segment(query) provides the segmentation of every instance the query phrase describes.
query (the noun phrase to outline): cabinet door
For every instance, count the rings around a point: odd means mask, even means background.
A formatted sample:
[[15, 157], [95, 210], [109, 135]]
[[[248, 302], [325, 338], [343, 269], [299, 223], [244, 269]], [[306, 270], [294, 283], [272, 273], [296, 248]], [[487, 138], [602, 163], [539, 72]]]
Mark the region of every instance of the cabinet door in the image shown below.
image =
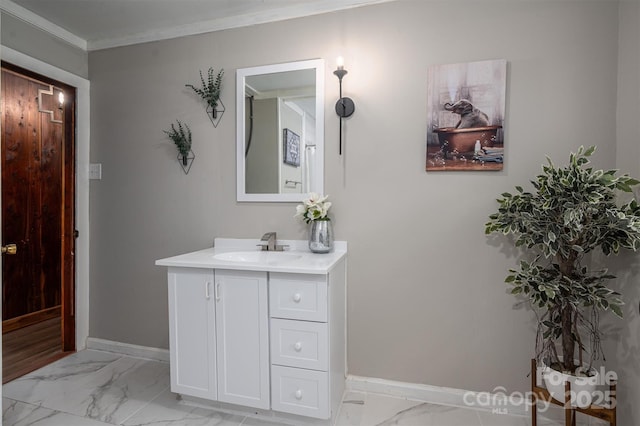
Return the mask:
[[170, 364], [171, 390], [177, 393], [210, 399], [217, 400], [215, 353], [214, 300], [213, 295], [213, 289], [214, 279], [213, 270], [189, 268], [170, 268], [168, 276], [170, 342]]
[[269, 387], [269, 362], [267, 272], [215, 270], [216, 319], [218, 378], [218, 400], [258, 408], [270, 408]]

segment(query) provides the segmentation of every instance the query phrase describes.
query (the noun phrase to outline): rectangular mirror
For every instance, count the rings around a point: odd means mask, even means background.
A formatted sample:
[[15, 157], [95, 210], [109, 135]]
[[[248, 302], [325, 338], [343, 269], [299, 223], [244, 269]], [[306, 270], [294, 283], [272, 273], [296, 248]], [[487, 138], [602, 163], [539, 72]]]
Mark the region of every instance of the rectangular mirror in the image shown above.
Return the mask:
[[324, 61], [319, 59], [237, 69], [237, 201], [300, 202], [311, 192], [323, 193], [324, 145]]

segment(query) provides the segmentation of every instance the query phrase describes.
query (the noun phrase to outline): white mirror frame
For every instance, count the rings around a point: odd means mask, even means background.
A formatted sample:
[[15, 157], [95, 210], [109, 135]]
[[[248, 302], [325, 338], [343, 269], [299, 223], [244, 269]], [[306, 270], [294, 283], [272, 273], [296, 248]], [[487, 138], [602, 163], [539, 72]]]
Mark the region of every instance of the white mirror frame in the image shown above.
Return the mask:
[[246, 142], [245, 127], [245, 81], [246, 77], [259, 75], [308, 69], [315, 69], [315, 81], [316, 95], [315, 99], [316, 117], [315, 135], [316, 155], [316, 163], [313, 172], [313, 181], [317, 183], [315, 188], [311, 188], [311, 192], [323, 194], [324, 168], [324, 59], [319, 59], [237, 69], [236, 76], [236, 120], [237, 128], [236, 132], [237, 138], [236, 142], [237, 178], [237, 201], [242, 202], [300, 202], [307, 197], [308, 193], [288, 193], [254, 194], [245, 192], [245, 146]]

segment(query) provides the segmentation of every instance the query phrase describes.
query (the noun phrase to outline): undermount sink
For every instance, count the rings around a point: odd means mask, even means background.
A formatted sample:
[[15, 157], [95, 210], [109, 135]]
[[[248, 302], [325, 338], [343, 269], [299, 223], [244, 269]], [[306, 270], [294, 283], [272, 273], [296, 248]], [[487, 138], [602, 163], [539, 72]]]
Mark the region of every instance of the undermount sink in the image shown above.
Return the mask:
[[300, 254], [286, 252], [268, 251], [238, 251], [236, 252], [230, 252], [220, 253], [213, 256], [215, 260], [244, 263], [262, 263], [271, 265], [289, 262], [302, 258]]

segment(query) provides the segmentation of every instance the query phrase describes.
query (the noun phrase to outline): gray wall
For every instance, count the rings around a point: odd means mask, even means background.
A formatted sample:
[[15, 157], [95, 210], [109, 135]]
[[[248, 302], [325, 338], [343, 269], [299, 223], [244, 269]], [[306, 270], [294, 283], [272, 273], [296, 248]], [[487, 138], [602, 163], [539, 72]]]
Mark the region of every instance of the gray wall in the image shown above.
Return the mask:
[[[324, 15], [90, 53], [89, 65], [92, 95], [92, 161], [103, 163], [103, 180], [91, 183], [91, 336], [153, 347], [168, 347], [165, 269], [153, 265], [155, 259], [211, 246], [213, 237], [255, 238], [274, 229], [282, 239], [305, 239], [307, 228], [293, 219], [295, 204], [236, 203], [235, 198], [235, 68], [321, 57], [326, 59], [325, 191], [331, 197], [336, 239], [349, 241], [348, 308], [348, 363], [352, 374], [473, 390], [492, 390], [497, 386], [523, 391], [529, 388], [527, 374], [533, 350], [534, 325], [531, 312], [517, 306], [503, 281], [507, 269], [516, 263], [517, 253], [501, 239], [486, 238], [483, 225], [496, 208], [495, 197], [538, 174], [546, 155], [561, 163], [579, 146], [597, 144], [596, 167], [612, 167], [627, 154], [633, 155], [632, 171], [638, 171], [637, 138], [637, 100], [619, 101], [634, 104], [636, 115], [623, 116], [633, 124], [623, 151], [616, 153], [616, 127], [618, 48], [618, 4], [610, 1], [495, 1], [487, 2], [406, 0]], [[425, 173], [427, 69], [429, 65], [503, 58], [508, 61], [505, 168], [502, 172]], [[204, 106], [183, 84], [198, 82], [198, 71], [210, 67], [226, 69], [222, 99], [227, 109], [216, 129], [204, 113]], [[332, 73], [337, 55], [346, 57], [344, 92], [356, 101], [356, 112], [345, 124], [344, 155], [338, 156], [338, 120], [332, 107], [338, 96], [338, 81]], [[190, 173], [185, 175], [176, 160], [176, 150], [162, 132], [177, 118], [189, 124], [193, 132], [196, 157]], [[637, 87], [637, 58], [620, 73]], [[625, 25], [625, 33], [637, 38], [637, 21]]]
[[[606, 362], [608, 369], [616, 372], [619, 378], [618, 391], [622, 398], [621, 402], [618, 406], [619, 425], [635, 425], [640, 424], [640, 367], [640, 315], [639, 311], [640, 289], [637, 278], [640, 271], [640, 256], [627, 253], [610, 262], [613, 271], [619, 278], [616, 282], [618, 289], [625, 297], [627, 304], [624, 310], [625, 321], [620, 321], [609, 317], [605, 325], [610, 337], [605, 341], [605, 350], [608, 357]], [[619, 44], [617, 96], [617, 149], [616, 164], [619, 169], [636, 177], [640, 176], [640, 89], [640, 2], [633, 0], [622, 0], [619, 9]], [[636, 190], [636, 198], [640, 197], [640, 192]]]
[[1, 37], [3, 45], [67, 71], [84, 78], [88, 78], [88, 56], [87, 52], [69, 44], [46, 32], [8, 14], [4, 12], [1, 14], [2, 26], [2, 30]]

